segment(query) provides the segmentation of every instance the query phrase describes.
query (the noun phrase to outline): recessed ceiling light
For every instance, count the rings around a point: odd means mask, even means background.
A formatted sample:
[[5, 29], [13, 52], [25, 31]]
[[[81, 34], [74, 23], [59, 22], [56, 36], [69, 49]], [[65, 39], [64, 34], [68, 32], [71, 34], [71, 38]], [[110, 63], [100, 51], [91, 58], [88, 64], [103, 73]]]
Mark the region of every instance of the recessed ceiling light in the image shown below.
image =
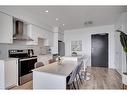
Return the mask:
[[56, 22], [57, 21], [60, 19], [56, 18]]
[[47, 13], [50, 11], [46, 10], [43, 12]]
[[63, 26], [65, 25], [64, 23]]

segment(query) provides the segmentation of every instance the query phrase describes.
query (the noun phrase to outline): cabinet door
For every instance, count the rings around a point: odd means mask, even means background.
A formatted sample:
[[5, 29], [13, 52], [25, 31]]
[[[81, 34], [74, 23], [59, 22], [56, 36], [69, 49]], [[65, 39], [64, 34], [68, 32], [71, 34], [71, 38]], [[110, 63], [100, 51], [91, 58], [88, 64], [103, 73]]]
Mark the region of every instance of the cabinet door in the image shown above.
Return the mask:
[[13, 18], [12, 17], [7, 15], [0, 12], [0, 43], [13, 43]]
[[53, 46], [53, 33], [51, 32], [49, 32], [49, 42], [50, 46]]
[[49, 32], [47, 32], [45, 33], [44, 46], [49, 46]]
[[29, 37], [30, 37], [34, 40], [32, 41], [27, 41], [26, 44], [29, 45], [37, 45], [38, 43], [38, 29], [36, 27], [32, 25], [28, 25], [27, 28], [28, 32], [27, 32]]
[[58, 40], [63, 41], [64, 41], [64, 34], [60, 33], [58, 33]]
[[3, 89], [5, 89], [5, 75], [4, 72], [5, 74], [4, 69], [5, 71], [4, 66], [4, 61], [2, 60], [0, 60], [0, 90]]
[[53, 46], [53, 33], [52, 32], [48, 32], [48, 30], [45, 34], [44, 46]]
[[16, 86], [18, 81], [17, 82], [18, 77], [18, 73], [17, 66], [18, 68], [17, 63], [19, 61], [15, 60], [9, 60], [5, 62], [5, 84], [6, 88], [14, 86]]
[[53, 46], [51, 47], [52, 51], [51, 50], [52, 54], [58, 54], [58, 34], [59, 33], [55, 32], [53, 34]]
[[44, 39], [44, 46], [51, 46], [49, 44], [49, 40], [48, 39]]
[[38, 34], [38, 38], [42, 38], [45, 39], [46, 38], [45, 35], [46, 31], [39, 27], [37, 27], [38, 29], [37, 28]]

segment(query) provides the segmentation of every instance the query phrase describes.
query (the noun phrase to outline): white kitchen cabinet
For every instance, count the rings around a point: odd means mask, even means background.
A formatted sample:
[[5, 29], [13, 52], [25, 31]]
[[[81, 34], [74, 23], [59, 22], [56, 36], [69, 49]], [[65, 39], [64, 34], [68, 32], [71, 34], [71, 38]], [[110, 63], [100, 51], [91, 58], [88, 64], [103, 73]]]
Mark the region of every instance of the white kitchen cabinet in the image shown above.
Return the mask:
[[53, 32], [49, 32], [49, 42], [50, 46], [53, 46]]
[[13, 43], [13, 18], [10, 16], [6, 14], [0, 12], [0, 43]]
[[47, 39], [44, 39], [44, 46], [49, 46], [49, 39], [45, 38]]
[[4, 89], [9, 88], [14, 86], [18, 86], [18, 64], [17, 66], [18, 59], [13, 58], [15, 59], [12, 58], [10, 59], [4, 60], [0, 60], [0, 89]]
[[52, 40], [53, 46], [52, 44], [51, 50], [52, 54], [58, 54], [58, 41], [61, 40], [59, 41], [64, 41], [64, 32], [61, 28], [57, 27], [54, 27], [53, 38], [53, 42]]
[[4, 60], [0, 60], [0, 90], [3, 89], [5, 89], [5, 71], [4, 66], [5, 68], [4, 64]]
[[63, 29], [59, 27], [58, 32], [58, 40], [63, 41], [64, 41], [64, 30]]
[[64, 41], [64, 34], [62, 33], [58, 33], [58, 40], [63, 41]]
[[45, 30], [41, 28], [34, 25], [29, 24], [27, 27], [27, 31], [28, 31], [27, 35], [33, 39], [33, 41], [27, 41], [27, 45], [38, 45], [38, 38], [40, 38], [44, 39], [44, 46], [52, 46], [53, 42], [53, 33]]
[[58, 54], [58, 32], [54, 32], [53, 35], [53, 47], [50, 48], [52, 48], [51, 51], [52, 49], [52, 54]]
[[32, 37], [33, 41], [27, 41], [26, 44], [29, 45], [37, 45], [38, 43], [38, 28], [35, 26], [30, 24], [28, 25], [27, 26], [27, 34], [31, 39]]
[[5, 87], [8, 88], [15, 86], [19, 85], [18, 84], [18, 67], [17, 62], [18, 64], [18, 59], [8, 59], [10, 60], [6, 60], [5, 63]]
[[40, 38], [45, 39], [46, 37], [45, 38], [46, 31], [39, 27], [37, 29], [38, 34], [37, 32], [38, 36], [38, 38]]
[[47, 32], [45, 32], [44, 45], [45, 46], [49, 46], [49, 33]]
[[59, 33], [59, 27], [54, 27], [53, 38], [53, 47], [52, 45], [51, 50], [52, 54], [58, 54], [58, 45]]
[[53, 46], [53, 33], [51, 32], [47, 32], [49, 31], [45, 32], [45, 33], [44, 46]]

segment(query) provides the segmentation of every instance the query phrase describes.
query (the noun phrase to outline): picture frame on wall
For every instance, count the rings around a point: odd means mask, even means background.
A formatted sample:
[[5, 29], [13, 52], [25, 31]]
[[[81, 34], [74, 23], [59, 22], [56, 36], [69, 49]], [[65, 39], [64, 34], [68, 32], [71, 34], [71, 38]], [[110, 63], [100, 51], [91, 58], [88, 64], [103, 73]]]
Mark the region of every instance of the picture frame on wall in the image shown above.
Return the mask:
[[82, 51], [82, 40], [77, 40], [79, 41], [71, 41], [71, 51]]

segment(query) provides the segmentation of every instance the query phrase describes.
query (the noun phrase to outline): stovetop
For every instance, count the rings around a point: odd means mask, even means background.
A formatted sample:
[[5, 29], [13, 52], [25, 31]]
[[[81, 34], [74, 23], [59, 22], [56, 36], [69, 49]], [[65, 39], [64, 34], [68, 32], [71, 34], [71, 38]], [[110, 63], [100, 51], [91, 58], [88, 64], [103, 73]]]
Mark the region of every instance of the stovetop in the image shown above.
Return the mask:
[[38, 56], [30, 56], [30, 51], [32, 51], [32, 55], [34, 55], [34, 53], [32, 49], [28, 49], [20, 50], [13, 49], [8, 51], [10, 59], [11, 58], [16, 58], [23, 59], [34, 58]]

